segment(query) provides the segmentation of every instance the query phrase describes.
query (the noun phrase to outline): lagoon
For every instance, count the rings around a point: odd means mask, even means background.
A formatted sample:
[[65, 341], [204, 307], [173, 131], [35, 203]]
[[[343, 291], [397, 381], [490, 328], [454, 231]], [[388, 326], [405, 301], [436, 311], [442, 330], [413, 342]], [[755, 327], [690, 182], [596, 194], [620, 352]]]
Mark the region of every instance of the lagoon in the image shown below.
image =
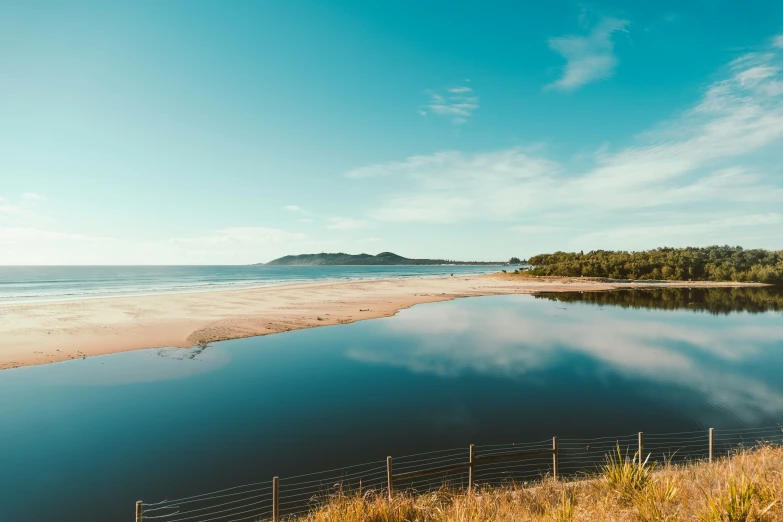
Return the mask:
[[415, 306], [388, 318], [217, 343], [198, 348], [142, 350], [0, 372], [0, 446], [2, 450], [0, 520], [106, 521], [128, 519], [133, 502], [186, 496], [257, 481], [384, 459], [386, 455], [401, 455], [478, 444], [536, 441], [552, 437], [593, 437], [632, 433], [773, 426], [783, 421], [783, 323], [780, 289], [749, 288], [554, 294], [482, 297]]

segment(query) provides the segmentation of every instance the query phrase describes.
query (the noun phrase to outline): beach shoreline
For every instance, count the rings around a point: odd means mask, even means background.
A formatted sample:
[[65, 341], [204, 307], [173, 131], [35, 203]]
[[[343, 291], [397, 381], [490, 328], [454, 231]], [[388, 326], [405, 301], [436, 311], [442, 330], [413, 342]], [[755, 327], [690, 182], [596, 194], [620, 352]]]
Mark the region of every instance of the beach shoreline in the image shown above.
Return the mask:
[[347, 323], [368, 319], [392, 316], [400, 310], [419, 304], [468, 297], [546, 292], [597, 291], [625, 288], [646, 288], [767, 286], [757, 283], [607, 281], [589, 278], [545, 277], [539, 278], [500, 273], [485, 275], [433, 276], [320, 282], [186, 293], [159, 294], [26, 303], [8, 303], [0, 305], [0, 334], [4, 341], [0, 350], [0, 370], [51, 363], [133, 350], [166, 347], [189, 347], [225, 340], [273, 334], [292, 330]]

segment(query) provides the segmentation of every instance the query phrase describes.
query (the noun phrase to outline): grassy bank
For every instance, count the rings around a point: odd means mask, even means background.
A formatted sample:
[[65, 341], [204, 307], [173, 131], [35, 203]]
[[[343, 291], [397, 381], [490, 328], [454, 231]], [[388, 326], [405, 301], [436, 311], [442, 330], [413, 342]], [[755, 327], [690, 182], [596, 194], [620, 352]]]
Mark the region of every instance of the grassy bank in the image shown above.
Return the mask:
[[783, 447], [760, 446], [711, 463], [698, 463], [687, 465], [640, 465], [631, 463], [621, 454], [609, 456], [601, 474], [582, 480], [570, 482], [547, 479], [534, 485], [512, 485], [488, 488], [479, 487], [472, 493], [444, 488], [438, 491], [419, 494], [406, 493], [396, 494], [391, 503], [383, 493], [369, 492], [359, 495], [332, 496], [325, 504], [297, 520], [307, 522], [463, 522], [471, 521], [592, 522], [630, 521], [651, 522], [678, 521], [723, 522], [783, 521]]

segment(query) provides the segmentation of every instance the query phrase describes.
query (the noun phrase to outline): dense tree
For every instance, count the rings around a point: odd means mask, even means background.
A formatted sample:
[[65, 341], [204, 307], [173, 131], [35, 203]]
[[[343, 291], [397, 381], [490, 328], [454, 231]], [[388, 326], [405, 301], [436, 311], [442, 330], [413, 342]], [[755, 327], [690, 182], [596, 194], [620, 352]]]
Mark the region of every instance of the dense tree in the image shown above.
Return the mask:
[[517, 265], [521, 264], [521, 262], [519, 258], [517, 257], [511, 257], [508, 264]]
[[662, 248], [639, 252], [597, 250], [586, 253], [576, 253], [558, 252], [533, 256], [528, 260], [533, 267], [532, 274], [540, 275], [601, 277], [619, 279], [662, 280], [694, 280], [783, 283], [783, 251], [770, 251], [758, 249], [745, 250], [741, 247], [712, 246], [701, 248]]

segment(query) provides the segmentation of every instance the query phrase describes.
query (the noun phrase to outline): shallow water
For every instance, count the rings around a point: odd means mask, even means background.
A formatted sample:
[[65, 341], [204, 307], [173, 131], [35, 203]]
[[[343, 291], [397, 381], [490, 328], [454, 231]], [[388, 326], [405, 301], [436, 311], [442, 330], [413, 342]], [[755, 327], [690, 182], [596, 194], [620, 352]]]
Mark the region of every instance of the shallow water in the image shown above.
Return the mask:
[[499, 266], [291, 266], [239, 265], [233, 266], [0, 266], [0, 303], [30, 302], [101, 297], [236, 289], [285, 284], [347, 279], [355, 280], [423, 276], [441, 276], [453, 273], [464, 274], [481, 274], [501, 271]]
[[[3, 451], [0, 475], [0, 521], [50, 520], [69, 521], [128, 520], [135, 500], [153, 501], [201, 493], [246, 483], [383, 459], [387, 456], [478, 444], [536, 441], [555, 436], [575, 438], [644, 432], [661, 433], [707, 428], [737, 428], [774, 425], [783, 421], [783, 316], [776, 308], [782, 296], [779, 290], [756, 289], [728, 295], [704, 291], [657, 294], [648, 292], [484, 297], [421, 305], [405, 310], [394, 317], [213, 344], [204, 349], [137, 351], [0, 372], [0, 447]], [[719, 303], [746, 301], [727, 308]]]

